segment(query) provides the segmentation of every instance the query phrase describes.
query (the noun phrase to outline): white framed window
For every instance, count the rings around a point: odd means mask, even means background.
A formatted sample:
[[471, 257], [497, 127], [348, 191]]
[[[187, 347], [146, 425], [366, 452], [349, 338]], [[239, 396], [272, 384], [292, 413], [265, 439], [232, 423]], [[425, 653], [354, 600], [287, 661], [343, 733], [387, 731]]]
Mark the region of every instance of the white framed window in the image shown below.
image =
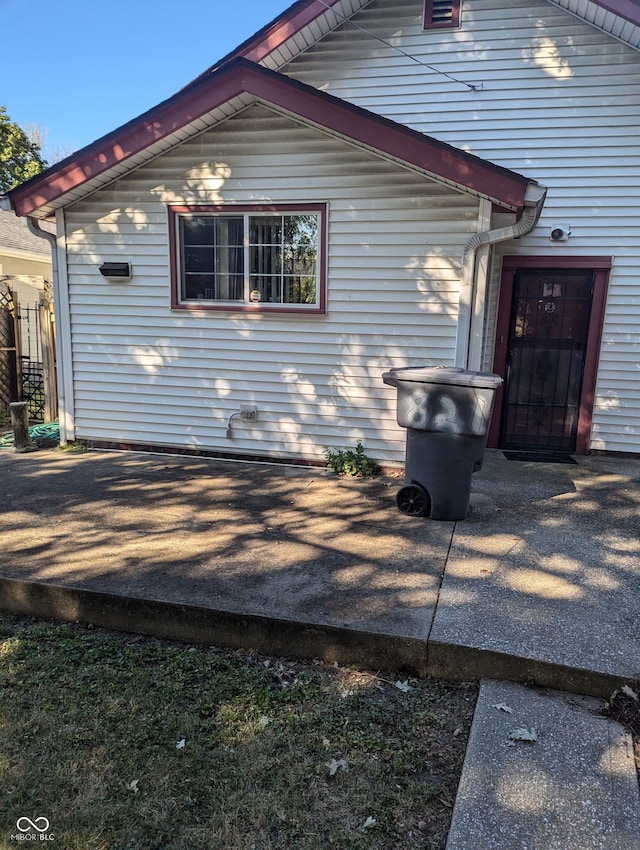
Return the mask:
[[257, 310], [293, 312], [325, 312], [325, 250], [326, 204], [306, 205], [259, 205], [173, 206], [169, 207], [172, 275], [172, 307], [188, 309]]

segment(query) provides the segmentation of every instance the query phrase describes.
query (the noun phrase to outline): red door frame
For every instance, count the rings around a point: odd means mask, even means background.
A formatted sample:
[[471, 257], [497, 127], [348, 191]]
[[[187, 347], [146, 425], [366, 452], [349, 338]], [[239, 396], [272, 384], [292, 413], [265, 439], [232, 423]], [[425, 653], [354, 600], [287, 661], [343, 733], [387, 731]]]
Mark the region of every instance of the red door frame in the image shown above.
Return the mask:
[[[577, 432], [576, 454], [587, 454], [589, 450], [596, 382], [610, 271], [613, 258], [605, 256], [573, 256], [569, 257], [547, 256], [503, 256], [500, 296], [496, 328], [493, 371], [504, 378], [506, 370], [511, 311], [515, 273], [519, 269], [589, 269], [594, 271], [594, 292], [585, 355], [584, 373]], [[496, 393], [494, 413], [489, 432], [488, 445], [495, 448], [499, 447], [500, 427], [504, 392], [502, 386]]]

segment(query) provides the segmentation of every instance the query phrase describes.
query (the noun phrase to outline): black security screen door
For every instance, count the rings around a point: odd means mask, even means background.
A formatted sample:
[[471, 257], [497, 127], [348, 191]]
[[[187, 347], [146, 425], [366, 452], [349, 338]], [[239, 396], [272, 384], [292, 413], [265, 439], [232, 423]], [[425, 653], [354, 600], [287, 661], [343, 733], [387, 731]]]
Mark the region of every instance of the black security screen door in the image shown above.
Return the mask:
[[500, 444], [503, 448], [570, 452], [575, 451], [587, 339], [593, 294], [594, 273], [590, 270], [519, 269], [515, 274], [509, 333], [505, 388]]

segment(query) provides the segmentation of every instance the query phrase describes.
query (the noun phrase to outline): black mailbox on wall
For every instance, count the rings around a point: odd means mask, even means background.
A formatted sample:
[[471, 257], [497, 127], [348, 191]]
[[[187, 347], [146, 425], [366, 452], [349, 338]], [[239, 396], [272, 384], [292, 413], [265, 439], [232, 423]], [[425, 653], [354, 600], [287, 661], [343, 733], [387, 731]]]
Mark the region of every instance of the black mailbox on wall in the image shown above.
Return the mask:
[[131, 264], [128, 262], [119, 262], [105, 261], [99, 268], [100, 273], [107, 278], [117, 280], [125, 280], [131, 278]]

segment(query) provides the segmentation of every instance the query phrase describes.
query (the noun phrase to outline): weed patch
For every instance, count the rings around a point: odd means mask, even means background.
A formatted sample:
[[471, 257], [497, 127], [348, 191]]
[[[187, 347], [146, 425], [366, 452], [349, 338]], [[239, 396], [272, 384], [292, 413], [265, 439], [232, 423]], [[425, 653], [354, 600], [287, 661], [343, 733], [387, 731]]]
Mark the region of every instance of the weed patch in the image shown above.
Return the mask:
[[334, 450], [327, 448], [325, 450], [325, 457], [328, 468], [339, 474], [343, 474], [352, 477], [371, 477], [377, 474], [380, 470], [379, 466], [366, 455], [364, 448], [361, 442], [357, 442], [355, 449], [340, 449]]

